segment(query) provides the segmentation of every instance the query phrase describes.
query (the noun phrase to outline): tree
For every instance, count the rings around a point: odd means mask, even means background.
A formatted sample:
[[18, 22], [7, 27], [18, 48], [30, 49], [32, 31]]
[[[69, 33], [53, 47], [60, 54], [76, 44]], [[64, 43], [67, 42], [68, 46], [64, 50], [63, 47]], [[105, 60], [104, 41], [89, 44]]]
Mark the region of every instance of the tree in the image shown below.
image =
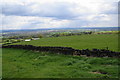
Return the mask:
[[38, 34], [39, 39], [40, 38], [43, 38], [43, 35], [42, 34]]

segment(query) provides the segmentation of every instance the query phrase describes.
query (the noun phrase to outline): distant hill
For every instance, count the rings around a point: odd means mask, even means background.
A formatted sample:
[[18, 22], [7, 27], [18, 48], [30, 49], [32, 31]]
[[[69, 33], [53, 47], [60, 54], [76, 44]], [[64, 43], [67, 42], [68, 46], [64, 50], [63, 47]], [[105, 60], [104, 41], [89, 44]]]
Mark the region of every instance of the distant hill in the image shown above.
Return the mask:
[[111, 30], [111, 31], [114, 30], [112, 31], [120, 30], [120, 27], [82, 27], [78, 28], [54, 28], [40, 29], [28, 29], [14, 30], [2, 30], [3, 34], [5, 32], [19, 32], [23, 31], [27, 32], [32, 31], [38, 31], [51, 30], [61, 30], [65, 29], [63, 30], [76, 29], [96, 29], [108, 31]]

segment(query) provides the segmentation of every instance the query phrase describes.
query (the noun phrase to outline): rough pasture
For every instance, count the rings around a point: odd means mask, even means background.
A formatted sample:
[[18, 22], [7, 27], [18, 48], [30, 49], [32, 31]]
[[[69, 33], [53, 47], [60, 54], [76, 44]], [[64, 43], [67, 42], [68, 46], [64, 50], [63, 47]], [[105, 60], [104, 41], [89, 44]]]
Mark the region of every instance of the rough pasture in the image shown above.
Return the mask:
[[118, 67], [119, 61], [117, 58], [105, 57], [90, 57], [74, 56], [68, 55], [56, 54], [45, 52], [37, 52], [28, 50], [8, 48], [3, 48], [2, 61], [3, 64], [2, 65], [3, 70], [2, 74], [2, 78], [22, 78], [20, 79], [25, 78], [96, 78], [96, 80], [99, 78], [103, 80], [103, 78], [105, 78], [104, 80], [106, 80], [107, 77], [109, 80], [113, 80], [113, 78], [117, 78], [119, 77], [118, 74], [119, 74], [118, 70], [119, 66]]

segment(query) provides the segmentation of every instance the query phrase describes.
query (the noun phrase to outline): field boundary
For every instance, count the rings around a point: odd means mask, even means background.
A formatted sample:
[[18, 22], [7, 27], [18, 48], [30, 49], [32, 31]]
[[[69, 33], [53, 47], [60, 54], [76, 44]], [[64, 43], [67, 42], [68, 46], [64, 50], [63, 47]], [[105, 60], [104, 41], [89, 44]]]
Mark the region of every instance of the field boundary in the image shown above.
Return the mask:
[[80, 50], [78, 49], [74, 49], [71, 47], [58, 47], [44, 46], [40, 46], [26, 45], [2, 45], [1, 49], [2, 48], [12, 48], [23, 49], [35, 51], [46, 52], [50, 52], [59, 54], [70, 55], [75, 55], [80, 56], [84, 55], [88, 57], [90, 56], [95, 57], [120, 57], [120, 52], [111, 51], [107, 49], [91, 49], [93, 50], [85, 49]]

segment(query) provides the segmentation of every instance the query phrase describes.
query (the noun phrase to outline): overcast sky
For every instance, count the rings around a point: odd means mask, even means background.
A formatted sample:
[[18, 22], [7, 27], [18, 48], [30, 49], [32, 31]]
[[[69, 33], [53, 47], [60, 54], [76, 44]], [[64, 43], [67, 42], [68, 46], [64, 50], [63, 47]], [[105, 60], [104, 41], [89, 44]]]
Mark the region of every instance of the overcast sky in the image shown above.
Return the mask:
[[1, 25], [3, 30], [14, 29], [33, 29], [50, 28], [69, 28], [92, 27], [113, 27], [118, 26], [118, 19], [117, 21], [118, 16], [117, 14], [118, 2], [119, 0], [80, 0], [1, 0], [0, 3], [0, 8], [1, 10], [0, 17], [2, 17], [1, 21], [0, 19]]

